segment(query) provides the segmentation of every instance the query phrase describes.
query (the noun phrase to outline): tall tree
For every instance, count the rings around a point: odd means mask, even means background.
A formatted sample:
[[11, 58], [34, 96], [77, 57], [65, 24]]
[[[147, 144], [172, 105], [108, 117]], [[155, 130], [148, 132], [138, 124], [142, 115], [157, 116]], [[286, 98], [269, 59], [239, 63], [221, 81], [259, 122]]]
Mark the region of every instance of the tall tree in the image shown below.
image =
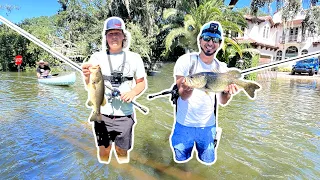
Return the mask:
[[233, 8], [236, 4], [237, 4], [238, 0], [230, 0], [229, 5], [229, 7]]
[[[197, 51], [198, 49], [197, 39], [196, 38], [200, 31], [202, 25], [210, 21], [214, 20], [220, 22], [225, 32], [229, 32], [230, 31], [242, 33], [241, 27], [246, 27], [247, 23], [242, 14], [235, 11], [233, 11], [228, 8], [220, 1], [210, 0], [212, 1], [206, 1], [198, 7], [191, 10], [190, 14], [185, 15], [184, 22], [182, 27], [173, 28], [167, 36], [165, 41], [166, 49], [165, 53], [169, 52], [172, 45], [177, 46], [183, 46], [186, 50]], [[225, 37], [225, 43], [230, 44], [241, 53], [240, 48], [235, 41], [228, 37]], [[171, 12], [166, 12], [171, 16], [180, 17]], [[164, 17], [168, 17], [165, 14]], [[179, 13], [178, 11], [175, 12]]]
[[17, 10], [20, 8], [18, 6], [6, 4], [4, 5], [5, 4], [0, 4], [0, 11], [6, 11], [7, 16], [12, 10]]

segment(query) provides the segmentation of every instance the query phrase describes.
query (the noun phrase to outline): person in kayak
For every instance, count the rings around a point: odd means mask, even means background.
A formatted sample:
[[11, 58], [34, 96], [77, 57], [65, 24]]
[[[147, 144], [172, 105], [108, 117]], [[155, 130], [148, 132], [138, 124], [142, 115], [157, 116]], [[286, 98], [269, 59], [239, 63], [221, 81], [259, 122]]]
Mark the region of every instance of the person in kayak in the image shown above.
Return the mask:
[[41, 60], [36, 64], [39, 64], [39, 67], [38, 65], [36, 72], [37, 70], [37, 77], [40, 78], [48, 78], [52, 75], [50, 75], [51, 70], [48, 64], [49, 63], [42, 60]]

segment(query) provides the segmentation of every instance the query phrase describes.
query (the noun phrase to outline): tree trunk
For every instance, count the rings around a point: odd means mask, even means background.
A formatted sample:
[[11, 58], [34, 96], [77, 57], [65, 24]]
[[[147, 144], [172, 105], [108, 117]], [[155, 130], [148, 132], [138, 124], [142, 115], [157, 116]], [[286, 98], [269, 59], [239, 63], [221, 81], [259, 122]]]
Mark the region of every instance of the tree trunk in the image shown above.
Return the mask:
[[198, 8], [200, 4], [200, 0], [196, 0], [196, 4]]
[[231, 0], [229, 4], [229, 6], [232, 10], [233, 8], [236, 4], [237, 4], [238, 0]]

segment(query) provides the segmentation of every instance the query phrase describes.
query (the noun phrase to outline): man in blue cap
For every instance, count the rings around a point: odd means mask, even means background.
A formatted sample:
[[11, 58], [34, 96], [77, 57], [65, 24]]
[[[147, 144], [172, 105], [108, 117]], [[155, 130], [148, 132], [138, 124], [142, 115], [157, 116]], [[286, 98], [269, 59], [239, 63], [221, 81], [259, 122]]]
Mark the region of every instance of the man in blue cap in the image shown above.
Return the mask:
[[211, 21], [202, 27], [197, 39], [199, 48], [199, 53], [189, 53], [179, 57], [174, 68], [174, 75], [180, 96], [177, 101], [175, 124], [173, 128], [170, 140], [175, 162], [182, 163], [189, 161], [193, 155], [194, 143], [197, 154], [197, 158], [202, 164], [210, 165], [215, 162], [216, 146], [217, 137], [216, 136], [218, 127], [216, 114], [217, 104], [227, 104], [233, 94], [238, 93], [238, 88], [234, 83], [226, 87], [223, 93], [206, 92], [188, 87], [185, 83], [185, 76], [186, 76], [200, 72], [209, 72], [214, 69], [220, 72], [227, 72], [227, 65], [214, 58], [223, 43], [223, 31], [220, 24], [217, 22]]
[[[139, 54], [129, 51], [130, 32], [126, 31], [124, 21], [118, 17], [110, 17], [105, 21], [102, 33], [102, 50], [93, 54], [90, 58], [89, 62], [82, 65], [82, 70], [86, 84], [90, 84], [90, 67], [99, 65], [104, 80], [104, 84], [116, 88], [121, 92], [121, 96], [114, 97], [109, 89], [105, 87], [105, 93], [108, 98], [108, 103], [101, 107], [101, 112], [102, 122], [94, 121], [93, 125], [94, 129], [94, 134], [96, 138], [96, 143], [98, 151], [98, 159], [104, 163], [109, 163], [112, 150], [115, 149], [115, 154], [119, 163], [129, 163], [129, 153], [133, 148], [135, 117], [133, 106], [130, 102], [142, 94], [145, 90], [147, 86], [146, 81], [146, 75], [143, 62]], [[113, 149], [113, 143], [115, 145]]]

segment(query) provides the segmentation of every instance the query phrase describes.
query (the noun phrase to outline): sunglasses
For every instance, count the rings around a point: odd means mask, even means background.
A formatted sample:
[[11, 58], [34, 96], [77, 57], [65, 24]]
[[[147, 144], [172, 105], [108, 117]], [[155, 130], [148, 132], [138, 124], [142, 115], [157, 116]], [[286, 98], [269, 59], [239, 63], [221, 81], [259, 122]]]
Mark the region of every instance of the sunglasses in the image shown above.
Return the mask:
[[206, 36], [202, 36], [202, 39], [207, 42], [209, 42], [211, 40], [215, 43], [220, 43], [221, 40], [220, 39], [216, 37]]

